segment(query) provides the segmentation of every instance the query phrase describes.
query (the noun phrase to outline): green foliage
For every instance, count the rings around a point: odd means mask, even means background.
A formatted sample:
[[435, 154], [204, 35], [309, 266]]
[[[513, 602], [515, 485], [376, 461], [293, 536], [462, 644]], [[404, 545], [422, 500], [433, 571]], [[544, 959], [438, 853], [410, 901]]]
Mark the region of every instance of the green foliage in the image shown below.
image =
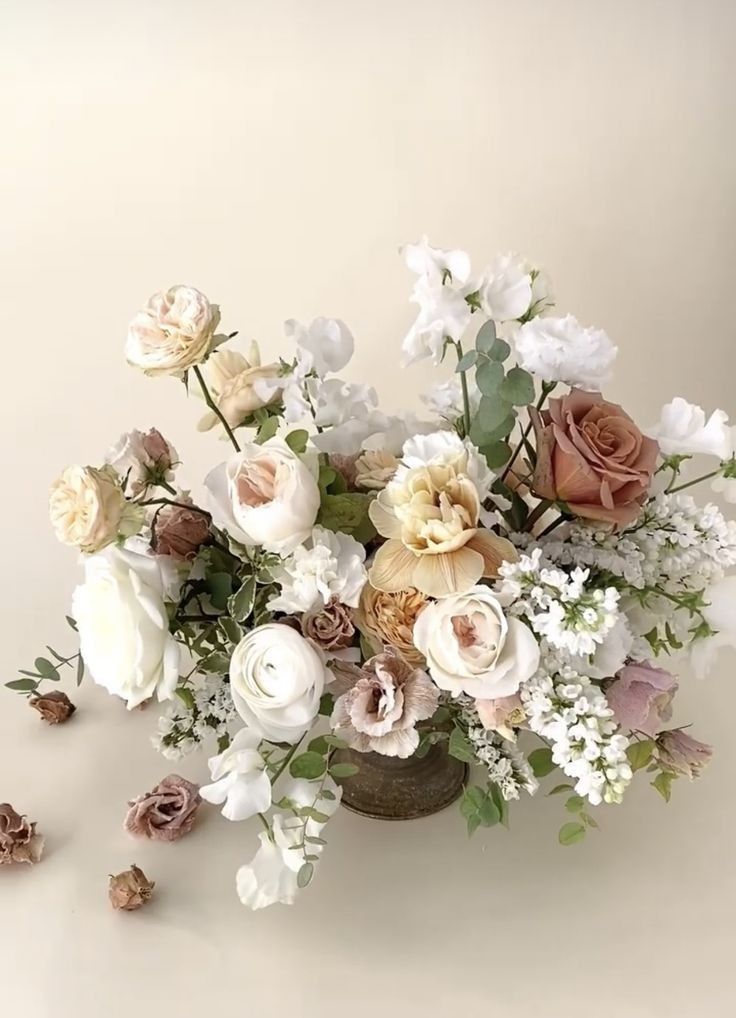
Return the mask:
[[652, 787], [656, 789], [666, 802], [669, 802], [671, 798], [671, 789], [672, 783], [676, 776], [673, 773], [662, 770], [651, 783]]
[[308, 861], [302, 865], [297, 874], [297, 886], [301, 889], [305, 888], [311, 882], [314, 872], [314, 866], [312, 862]]
[[352, 777], [359, 772], [359, 767], [355, 764], [353, 764], [346, 762], [331, 764], [329, 771], [332, 777], [336, 779]]
[[319, 716], [330, 717], [334, 708], [334, 696], [329, 692], [323, 694], [320, 700], [319, 711]]
[[493, 347], [496, 341], [496, 328], [495, 324], [492, 320], [488, 320], [482, 325], [477, 334], [475, 343], [476, 349], [479, 353], [487, 354]]
[[232, 592], [233, 584], [233, 576], [228, 572], [210, 572], [206, 578], [206, 589], [213, 606], [219, 610], [225, 610], [228, 604], [228, 600]]
[[300, 455], [306, 451], [309, 435], [308, 431], [300, 428], [289, 433], [285, 437], [285, 442], [295, 454]]
[[531, 375], [520, 367], [513, 367], [508, 373], [501, 383], [499, 391], [501, 397], [509, 403], [515, 406], [524, 406], [533, 402], [535, 394], [534, 383]]
[[368, 515], [369, 506], [373, 496], [357, 492], [346, 492], [338, 495], [323, 494], [317, 522], [324, 527], [334, 532], [341, 532], [349, 534], [361, 543], [366, 544], [375, 536], [376, 532]]
[[476, 761], [476, 756], [472, 746], [465, 733], [460, 728], [455, 727], [450, 735], [449, 740], [448, 749], [449, 755], [463, 762], [472, 763]]
[[502, 811], [497, 804], [491, 791], [477, 786], [469, 786], [464, 792], [460, 801], [460, 814], [466, 819], [469, 836], [473, 834], [479, 826], [492, 827], [501, 820]]
[[292, 759], [289, 765], [290, 774], [295, 778], [315, 779], [322, 776], [327, 766], [325, 756], [320, 753], [308, 750], [304, 753], [300, 754]]
[[547, 747], [542, 747], [531, 752], [528, 757], [528, 762], [535, 776], [539, 778], [547, 775], [557, 768], [552, 759], [552, 751]]
[[656, 745], [655, 741], [651, 739], [647, 739], [631, 743], [627, 750], [627, 756], [630, 764], [633, 771], [637, 771], [646, 767], [650, 764]]
[[252, 613], [255, 601], [256, 591], [256, 575], [251, 575], [244, 580], [238, 591], [227, 599], [227, 607], [232, 618], [238, 622], [245, 622]]
[[[61, 668], [67, 667], [74, 668], [77, 687], [81, 684], [84, 674], [84, 662], [79, 652], [67, 657], [61, 654], [48, 645], [47, 649], [54, 661], [41, 655], [34, 660], [34, 670], [26, 669], [19, 669], [20, 678], [5, 683], [6, 688], [29, 696], [36, 693], [43, 682], [59, 682], [61, 678]], [[76, 632], [76, 624], [72, 618], [67, 616], [67, 621], [72, 629]]]
[[508, 442], [503, 440], [498, 440], [481, 447], [479, 451], [483, 454], [490, 469], [496, 470], [504, 466], [508, 461], [511, 455], [511, 448]]
[[558, 836], [559, 843], [564, 846], [572, 845], [579, 842], [585, 838], [586, 832], [586, 828], [584, 824], [580, 822], [567, 822], [560, 829]]

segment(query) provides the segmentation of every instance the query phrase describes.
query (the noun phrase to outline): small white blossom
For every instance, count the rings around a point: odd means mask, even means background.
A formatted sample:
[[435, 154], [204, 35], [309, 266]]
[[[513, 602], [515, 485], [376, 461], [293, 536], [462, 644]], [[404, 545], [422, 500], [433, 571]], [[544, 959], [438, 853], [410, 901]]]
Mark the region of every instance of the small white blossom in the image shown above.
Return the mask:
[[281, 593], [269, 601], [269, 610], [293, 614], [310, 611], [321, 605], [327, 605], [333, 598], [351, 607], [357, 607], [362, 589], [367, 579], [365, 567], [365, 548], [351, 536], [343, 533], [335, 533], [317, 525], [313, 530], [309, 541], [297, 549], [272, 570], [272, 575], [281, 588]]
[[230, 692], [229, 685], [218, 676], [195, 676], [188, 687], [192, 699], [189, 706], [177, 699], [158, 719], [157, 731], [151, 741], [155, 748], [168, 760], [177, 761], [200, 747], [202, 743], [211, 738], [219, 739], [227, 735], [229, 726], [238, 718]]
[[473, 700], [468, 697], [462, 697], [462, 716], [467, 729], [468, 737], [479, 763], [485, 767], [488, 773], [489, 780], [498, 785], [505, 800], [517, 800], [522, 789], [532, 796], [538, 790], [539, 784], [522, 752], [510, 741], [505, 739], [496, 732], [487, 730], [480, 720]]
[[617, 354], [617, 348], [603, 330], [582, 327], [574, 316], [568, 315], [562, 318], [552, 317], [535, 317], [520, 327], [515, 336], [516, 351], [521, 367], [542, 380], [551, 383], [561, 382], [587, 390], [598, 391], [609, 380], [613, 363]]
[[325, 381], [310, 379], [308, 386], [315, 408], [315, 425], [324, 428], [332, 428], [354, 420], [366, 420], [377, 405], [377, 395], [375, 389], [365, 384], [346, 382], [340, 379], [334, 378]]

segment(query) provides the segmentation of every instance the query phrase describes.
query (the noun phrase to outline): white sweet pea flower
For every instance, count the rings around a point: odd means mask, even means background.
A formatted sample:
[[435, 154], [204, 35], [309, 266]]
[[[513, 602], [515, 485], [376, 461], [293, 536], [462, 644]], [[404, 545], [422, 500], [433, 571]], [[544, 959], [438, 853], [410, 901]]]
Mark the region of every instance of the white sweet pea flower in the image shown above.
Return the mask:
[[485, 314], [494, 321], [501, 322], [520, 319], [528, 312], [532, 303], [532, 277], [528, 264], [519, 256], [514, 254], [498, 255], [482, 276], [478, 289], [481, 307]]
[[376, 406], [378, 401], [375, 389], [366, 384], [346, 382], [337, 378], [324, 381], [310, 378], [309, 387], [315, 406], [315, 423], [318, 427], [332, 428], [349, 421], [366, 419]]
[[715, 410], [707, 420], [705, 413], [701, 407], [690, 403], [681, 397], [676, 397], [662, 408], [659, 422], [645, 433], [658, 442], [662, 454], [666, 456], [677, 455], [693, 456], [697, 454], [712, 455], [723, 461], [731, 455], [733, 448], [732, 430], [728, 427], [728, 415], [720, 409]]
[[319, 316], [307, 327], [292, 318], [285, 323], [286, 337], [294, 340], [301, 352], [301, 358], [306, 367], [320, 376], [341, 371], [351, 359], [354, 351], [354, 338], [343, 321]]
[[714, 631], [714, 635], [694, 641], [691, 648], [691, 660], [697, 676], [702, 678], [709, 673], [714, 665], [719, 650], [725, 647], [736, 649], [736, 574], [723, 578], [710, 586], [705, 592], [706, 607], [702, 609], [704, 618]]
[[610, 379], [610, 370], [617, 354], [617, 348], [602, 330], [582, 327], [573, 315], [562, 317], [536, 317], [522, 325], [515, 334], [516, 351], [520, 366], [545, 382], [563, 382], [569, 385], [590, 391], [598, 391]]
[[727, 502], [731, 504], [736, 504], [736, 473], [730, 474], [726, 473], [719, 476], [714, 479], [711, 486], [713, 491], [720, 496]]
[[[455, 377], [445, 382], [437, 384], [420, 397], [422, 401], [429, 409], [433, 413], [447, 421], [455, 421], [463, 415], [464, 407], [461, 382], [459, 378]], [[481, 395], [473, 379], [468, 379], [468, 386], [469, 403], [471, 414], [476, 413]]]
[[277, 611], [293, 614], [311, 611], [321, 605], [325, 606], [334, 599], [351, 607], [357, 607], [360, 599], [360, 594], [367, 578], [365, 567], [365, 548], [351, 536], [343, 533], [335, 533], [319, 526], [313, 529], [309, 542], [296, 548], [293, 553], [272, 571], [272, 575], [281, 588], [280, 594], [270, 600], [268, 607], [270, 611]]
[[311, 437], [314, 445], [321, 451], [330, 455], [356, 456], [363, 450], [379, 451], [385, 450], [394, 454], [398, 454], [409, 437], [416, 434], [424, 434], [437, 431], [437, 421], [423, 421], [410, 414], [388, 416], [375, 409], [362, 418], [355, 417]]
[[230, 744], [222, 753], [211, 758], [208, 763], [213, 783], [200, 788], [201, 797], [212, 804], [224, 804], [221, 814], [231, 821], [242, 821], [269, 809], [272, 797], [271, 786], [265, 767], [265, 762], [258, 749], [261, 739], [259, 734], [247, 728], [243, 728], [235, 736]]

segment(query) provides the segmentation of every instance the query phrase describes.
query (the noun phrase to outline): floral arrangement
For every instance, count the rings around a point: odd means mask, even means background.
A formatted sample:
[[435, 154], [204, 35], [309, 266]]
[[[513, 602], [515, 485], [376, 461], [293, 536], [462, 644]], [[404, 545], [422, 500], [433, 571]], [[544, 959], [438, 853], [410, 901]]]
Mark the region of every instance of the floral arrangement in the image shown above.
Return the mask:
[[[710, 414], [678, 397], [644, 430], [604, 394], [617, 349], [604, 332], [556, 314], [548, 277], [517, 255], [500, 256], [478, 277], [464, 252], [433, 249], [426, 240], [403, 248], [419, 312], [403, 343], [404, 362], [452, 360], [452, 375], [425, 396], [426, 416], [383, 414], [372, 387], [340, 378], [353, 353], [354, 337], [340, 319], [286, 322], [287, 354], [263, 365], [257, 345], [239, 353], [219, 330], [220, 309], [193, 287], [179, 286], [153, 296], [129, 325], [128, 362], [150, 376], [172, 375], [205, 401], [199, 429], [216, 431], [229, 446], [206, 479], [203, 505], [182, 485], [178, 453], [156, 429], [125, 434], [100, 466], [69, 466], [52, 486], [50, 518], [59, 540], [81, 551], [84, 578], [73, 594], [70, 624], [79, 633], [80, 655], [41, 658], [9, 686], [27, 696], [48, 722], [64, 721], [74, 709], [66, 695], [38, 691], [75, 665], [133, 709], [155, 698], [166, 704], [154, 743], [168, 761], [208, 746], [210, 780], [200, 788], [174, 774], [131, 802], [125, 824], [130, 833], [172, 841], [190, 831], [201, 800], [218, 805], [228, 822], [261, 819], [260, 848], [236, 875], [238, 896], [250, 908], [291, 901], [310, 883], [325, 846], [325, 828], [366, 752], [404, 759], [436, 747], [474, 766], [459, 803], [469, 831], [507, 822], [510, 802], [538, 792], [540, 779], [552, 773], [568, 814], [558, 840], [571, 845], [597, 825], [592, 808], [620, 802], [637, 771], [667, 800], [675, 779], [698, 777], [712, 750], [672, 722], [678, 662], [689, 658], [698, 673], [706, 673], [718, 648], [736, 642], [736, 530], [712, 501], [699, 506], [688, 489], [703, 480], [728, 502], [736, 502], [735, 432], [720, 409]], [[0, 831], [0, 851], [32, 855], [36, 829], [8, 806]], [[110, 884], [118, 908], [139, 907], [153, 887], [135, 866]], [[694, 456], [711, 459], [702, 477], [685, 481], [682, 471]]]

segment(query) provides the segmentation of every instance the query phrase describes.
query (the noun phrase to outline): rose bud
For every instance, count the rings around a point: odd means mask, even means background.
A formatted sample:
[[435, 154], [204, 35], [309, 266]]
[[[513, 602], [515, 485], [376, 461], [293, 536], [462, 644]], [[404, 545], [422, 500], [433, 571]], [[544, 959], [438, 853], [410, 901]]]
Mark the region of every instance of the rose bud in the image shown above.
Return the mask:
[[36, 823], [28, 821], [27, 817], [17, 813], [11, 805], [3, 802], [0, 806], [0, 865], [16, 863], [36, 864], [41, 858], [44, 844], [44, 838], [36, 832]]
[[165, 506], [157, 515], [154, 522], [151, 545], [155, 554], [168, 555], [180, 561], [191, 561], [196, 555], [198, 550], [210, 535], [208, 518], [200, 512], [176, 506]]
[[39, 712], [43, 720], [49, 724], [60, 724], [66, 722], [76, 710], [75, 706], [64, 692], [58, 691], [49, 692], [32, 696], [29, 701], [30, 706]]
[[130, 869], [115, 875], [111, 875], [109, 879], [109, 897], [113, 908], [120, 910], [133, 911], [143, 906], [150, 899], [155, 886], [155, 882], [149, 881], [141, 869], [133, 864]]

